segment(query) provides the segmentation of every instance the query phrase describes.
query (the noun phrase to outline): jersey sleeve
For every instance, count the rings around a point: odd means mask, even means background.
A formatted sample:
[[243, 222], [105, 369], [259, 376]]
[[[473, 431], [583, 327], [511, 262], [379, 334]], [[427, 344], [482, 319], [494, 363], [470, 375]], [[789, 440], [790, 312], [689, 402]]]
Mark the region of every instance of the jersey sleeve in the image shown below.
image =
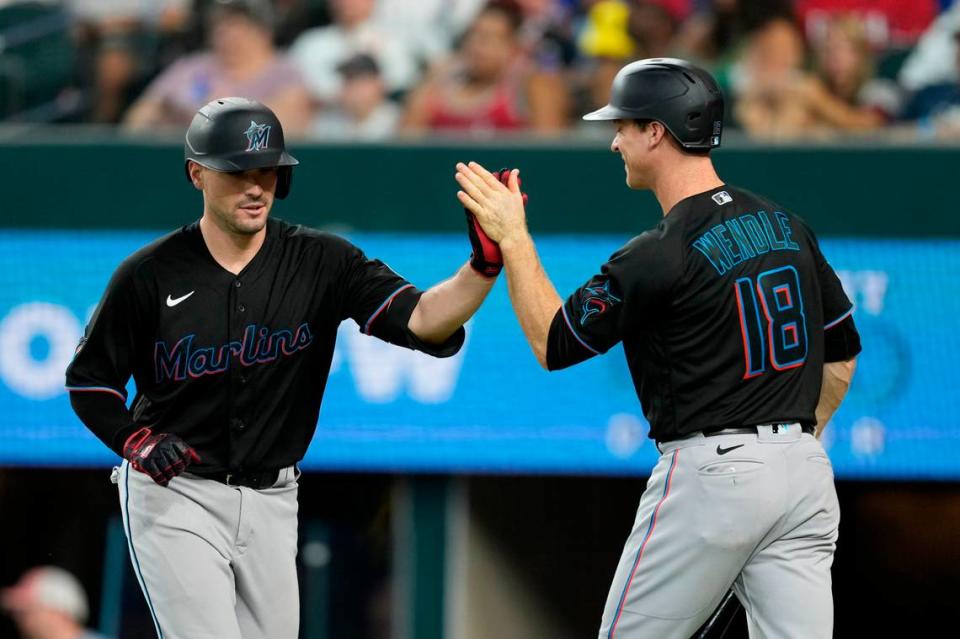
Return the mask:
[[804, 221], [800, 219], [801, 225], [809, 239], [815, 263], [822, 304], [824, 325], [824, 361], [828, 363], [849, 360], [861, 352], [860, 337], [853, 319], [854, 306], [843, 289], [841, 281], [823, 254], [818, 240], [812, 230]]
[[78, 414], [91, 431], [115, 451], [122, 442], [127, 431], [132, 429], [133, 421], [126, 408], [127, 393], [125, 389], [133, 369], [135, 348], [138, 340], [138, 328], [144, 326], [144, 315], [138, 305], [135, 289], [134, 266], [126, 261], [116, 271], [110, 281], [84, 332], [73, 359], [66, 369], [66, 387], [72, 396], [83, 393], [111, 396], [119, 403], [118, 410], [127, 416], [124, 420], [113, 415], [102, 420], [90, 419], [91, 410]]
[[408, 329], [409, 318], [423, 293], [380, 260], [370, 259], [358, 248], [342, 240], [346, 244], [343, 276], [344, 316], [354, 319], [362, 332], [396, 345], [424, 352], [437, 357], [448, 357], [458, 352], [464, 341], [465, 333], [462, 326], [442, 344], [434, 344], [423, 341]]
[[833, 362], [847, 361], [858, 355], [862, 351], [860, 338], [852, 315], [848, 315], [841, 321], [824, 331], [824, 362], [828, 363]]
[[658, 305], [668, 284], [670, 270], [662, 261], [662, 248], [655, 236], [645, 234], [636, 238], [611, 256], [595, 275], [568, 297], [553, 319], [548, 336], [547, 351], [547, 367], [551, 370], [566, 368], [599, 354], [605, 353], [622, 339], [626, 326], [646, 323], [649, 319], [648, 313]]
[[839, 324], [852, 315], [854, 307], [844, 291], [839, 278], [823, 254], [816, 236], [806, 224], [802, 224], [809, 238], [813, 253], [821, 295], [824, 323], [823, 329], [827, 330]]

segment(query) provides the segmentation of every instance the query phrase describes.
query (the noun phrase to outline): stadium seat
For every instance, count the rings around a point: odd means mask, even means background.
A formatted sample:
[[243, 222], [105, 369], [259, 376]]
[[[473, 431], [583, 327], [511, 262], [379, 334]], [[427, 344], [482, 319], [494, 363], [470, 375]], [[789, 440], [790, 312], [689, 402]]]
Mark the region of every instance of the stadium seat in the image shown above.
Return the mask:
[[0, 117], [5, 118], [52, 101], [71, 80], [74, 72], [75, 53], [69, 30], [70, 26], [69, 14], [62, 8], [34, 2], [27, 2], [0, 8]]

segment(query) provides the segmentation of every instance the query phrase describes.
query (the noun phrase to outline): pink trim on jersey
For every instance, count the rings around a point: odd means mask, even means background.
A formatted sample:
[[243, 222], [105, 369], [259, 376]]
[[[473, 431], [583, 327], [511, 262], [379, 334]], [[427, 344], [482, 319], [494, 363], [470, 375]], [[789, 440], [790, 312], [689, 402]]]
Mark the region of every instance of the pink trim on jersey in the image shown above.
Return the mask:
[[577, 341], [588, 350], [596, 355], [602, 354], [593, 348], [582, 339], [580, 337], [572, 326], [564, 305], [562, 305], [561, 308], [563, 317], [568, 328]]
[[408, 288], [412, 288], [414, 286], [409, 283], [401, 287], [391, 294], [371, 316], [365, 324], [363, 330], [364, 333], [369, 334], [369, 330], [372, 324], [376, 319], [390, 304], [397, 295]]
[[789, 287], [786, 285], [774, 288], [774, 293], [777, 294], [781, 291], [784, 291], [786, 300], [786, 308], [791, 308], [793, 305]]
[[824, 330], [830, 329], [840, 323], [848, 317], [854, 312], [854, 307], [852, 307], [836, 319], [824, 325]]
[[632, 582], [635, 577], [646, 546], [652, 536], [656, 524], [659, 511], [669, 494], [672, 481], [672, 477], [677, 464], [679, 449], [673, 451], [673, 457], [669, 471], [664, 492], [654, 511], [651, 522], [637, 555], [636, 559], [632, 568], [630, 577], [620, 601], [618, 611], [610, 631], [608, 635], [608, 639], [613, 639], [616, 628], [623, 611]]
[[114, 389], [107, 387], [79, 387], [67, 386], [65, 390], [72, 392], [104, 392], [112, 394], [116, 396], [125, 402], [127, 397]]

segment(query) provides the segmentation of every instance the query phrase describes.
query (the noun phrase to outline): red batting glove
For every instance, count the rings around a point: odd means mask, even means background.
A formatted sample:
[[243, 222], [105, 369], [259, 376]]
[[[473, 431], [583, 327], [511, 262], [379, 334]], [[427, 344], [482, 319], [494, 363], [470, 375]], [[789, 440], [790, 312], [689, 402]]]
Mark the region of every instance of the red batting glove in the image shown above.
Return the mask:
[[199, 462], [200, 458], [194, 449], [176, 435], [165, 433], [155, 433], [149, 428], [143, 427], [128, 437], [124, 444], [123, 455], [134, 469], [148, 475], [159, 485], [166, 486], [171, 479], [181, 474], [190, 464]]
[[[487, 277], [496, 277], [503, 268], [503, 261], [499, 246], [488, 237], [472, 213], [465, 208], [468, 232], [473, 251], [471, 255], [470, 264], [477, 272]], [[502, 184], [507, 185], [511, 171], [510, 169], [502, 169], [492, 173]], [[526, 206], [528, 199], [527, 193], [522, 193], [523, 204]], [[518, 185], [521, 183], [518, 177]]]

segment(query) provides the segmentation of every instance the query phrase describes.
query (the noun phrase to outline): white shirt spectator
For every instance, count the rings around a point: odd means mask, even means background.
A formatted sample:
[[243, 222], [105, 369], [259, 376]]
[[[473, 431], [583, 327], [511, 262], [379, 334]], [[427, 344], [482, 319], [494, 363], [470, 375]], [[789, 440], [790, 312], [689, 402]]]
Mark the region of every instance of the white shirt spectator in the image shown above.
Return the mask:
[[450, 51], [456, 38], [465, 30], [487, 0], [417, 0], [413, 3], [409, 0], [379, 0], [375, 8], [374, 20], [380, 25], [389, 25], [390, 31], [402, 39], [420, 59], [428, 62], [437, 58]]
[[901, 68], [898, 79], [901, 85], [909, 91], [916, 91], [931, 85], [951, 82], [958, 79], [958, 71], [955, 62], [957, 44], [953, 35], [960, 30], [960, 2], [955, 2], [952, 6], [941, 14], [921, 37]]
[[419, 76], [419, 67], [410, 49], [398, 38], [379, 26], [372, 20], [368, 20], [349, 30], [337, 25], [312, 29], [302, 34], [291, 46], [290, 55], [299, 68], [309, 91], [317, 101], [328, 104], [335, 100], [340, 90], [341, 80], [336, 66], [346, 59], [360, 53], [367, 53], [377, 61], [386, 86], [391, 93], [406, 90], [416, 82]]
[[315, 118], [310, 131], [312, 137], [320, 141], [337, 140], [379, 141], [392, 137], [398, 126], [401, 112], [398, 106], [391, 102], [384, 102], [362, 121], [354, 120], [341, 110], [323, 112]]

